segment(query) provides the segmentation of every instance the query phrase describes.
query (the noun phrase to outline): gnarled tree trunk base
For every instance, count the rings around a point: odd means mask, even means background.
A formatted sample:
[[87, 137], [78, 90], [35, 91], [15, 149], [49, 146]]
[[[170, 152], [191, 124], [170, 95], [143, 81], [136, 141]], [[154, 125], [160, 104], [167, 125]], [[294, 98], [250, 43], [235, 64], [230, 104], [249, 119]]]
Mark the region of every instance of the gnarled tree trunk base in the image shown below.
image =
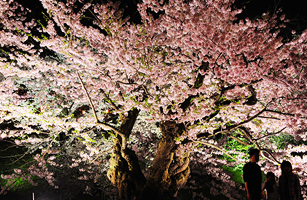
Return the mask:
[[134, 152], [128, 148], [124, 149], [121, 149], [121, 143], [119, 142], [115, 144], [110, 164], [111, 164], [110, 168], [108, 172], [108, 176], [111, 181], [119, 190], [119, 195], [120, 199], [131, 200], [166, 200], [175, 199], [178, 191], [186, 182], [190, 173], [189, 162], [189, 153], [182, 155], [178, 152], [178, 146], [175, 142], [175, 137], [179, 137], [183, 133], [183, 129], [174, 121], [168, 121], [161, 124], [163, 136], [159, 144], [158, 150], [153, 162], [153, 164], [149, 171], [147, 179], [146, 180], [140, 169], [137, 158]]

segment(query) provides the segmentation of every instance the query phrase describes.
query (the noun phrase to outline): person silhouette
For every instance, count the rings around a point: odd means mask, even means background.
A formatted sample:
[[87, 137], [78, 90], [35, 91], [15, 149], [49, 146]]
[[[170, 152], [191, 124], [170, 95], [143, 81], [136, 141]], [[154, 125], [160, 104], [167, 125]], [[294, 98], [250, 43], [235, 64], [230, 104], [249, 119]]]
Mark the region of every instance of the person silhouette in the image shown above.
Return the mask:
[[276, 178], [273, 172], [268, 172], [266, 176], [266, 180], [263, 185], [262, 189], [264, 194], [265, 200], [279, 200], [279, 191], [278, 187], [276, 183]]
[[247, 194], [247, 199], [250, 200], [261, 200], [261, 189], [262, 175], [260, 167], [257, 163], [259, 160], [259, 155], [260, 151], [257, 149], [253, 148], [249, 150], [250, 162], [246, 163], [243, 168], [243, 179], [245, 183], [245, 186]]
[[279, 179], [279, 187], [280, 199], [283, 200], [303, 200], [301, 193], [301, 188], [299, 178], [297, 175], [292, 172], [292, 166], [290, 162], [288, 161], [283, 161], [281, 165], [281, 168], [282, 174]]

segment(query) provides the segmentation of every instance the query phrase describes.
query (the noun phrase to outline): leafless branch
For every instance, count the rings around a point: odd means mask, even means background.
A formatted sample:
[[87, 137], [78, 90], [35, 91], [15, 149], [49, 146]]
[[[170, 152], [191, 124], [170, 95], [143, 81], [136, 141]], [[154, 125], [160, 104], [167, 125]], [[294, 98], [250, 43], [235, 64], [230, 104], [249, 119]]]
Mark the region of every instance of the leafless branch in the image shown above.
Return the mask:
[[214, 148], [222, 152], [228, 156], [235, 160], [238, 160], [232, 156], [226, 152], [226, 151], [222, 149], [217, 146], [210, 143], [208, 143], [204, 141], [195, 141], [195, 142], [206, 145], [207, 146], [213, 147]]
[[96, 129], [96, 126], [87, 131], [80, 133], [82, 134], [86, 134]]
[[294, 114], [286, 113], [280, 112], [282, 111], [278, 111], [267, 109], [265, 109], [265, 112], [271, 112], [283, 115], [294, 116]]
[[230, 136], [233, 140], [234, 139], [240, 143], [247, 146], [251, 144], [249, 144], [247, 143], [234, 136], [230, 135], [229, 138]]
[[238, 128], [244, 124], [249, 122], [256, 118], [265, 111], [266, 107], [258, 113], [248, 119], [243, 121], [243, 122], [233, 125], [229, 126], [224, 129], [220, 129], [222, 130], [216, 132], [215, 134], [214, 134], [207, 137], [212, 137], [220, 133], [225, 134], [232, 130], [236, 129], [237, 128]]
[[108, 101], [116, 111], [120, 110], [118, 108], [113, 102], [106, 94], [103, 89], [100, 89], [100, 91], [101, 91], [103, 95]]
[[[212, 135], [209, 135], [208, 138], [215, 136], [218, 134], [221, 134], [219, 133], [229, 136], [231, 138], [236, 140], [240, 143], [244, 145], [251, 145], [247, 143], [234, 136], [226, 134], [229, 132], [227, 131], [221, 131], [223, 132], [218, 132]], [[206, 137], [200, 137], [202, 138], [198, 138], [201, 139]]]
[[268, 134], [257, 139], [255, 139], [256, 141], [264, 138], [270, 136], [275, 135], [280, 133], [288, 127], [285, 127], [283, 128], [277, 132], [271, 133]]
[[60, 21], [59, 17], [57, 16], [58, 21], [64, 32], [66, 37], [68, 37], [68, 34], [66, 30], [65, 29], [65, 28]]
[[97, 117], [95, 109], [91, 99], [88, 93], [86, 88], [85, 87], [83, 82], [78, 72], [78, 71], [76, 72], [79, 80], [81, 84], [83, 89], [85, 92], [91, 107], [95, 118], [97, 124], [99, 122], [98, 117]]
[[5, 149], [1, 150], [0, 151], [5, 151], [11, 148], [13, 148], [18, 145], [14, 144], [16, 143], [11, 141], [7, 141], [5, 142], [9, 142], [13, 144]]
[[142, 87], [147, 95], [152, 97], [152, 95], [148, 92], [147, 88], [143, 85], [142, 86]]
[[39, 143], [35, 145], [31, 145], [30, 148], [17, 159], [13, 161], [13, 162], [8, 164], [8, 165], [12, 165], [23, 158], [25, 156], [30, 152], [31, 152], [32, 149], [34, 149], [43, 143], [44, 142], [39, 142]]
[[116, 81], [116, 83], [118, 83], [126, 85], [137, 85], [137, 83], [127, 83], [120, 81]]
[[127, 144], [127, 141], [125, 135], [114, 127], [105, 123], [102, 122], [98, 122], [98, 124], [106, 130], [112, 130], [115, 134], [120, 136], [122, 140], [122, 149], [125, 149]]
[[109, 149], [105, 151], [104, 151], [96, 156], [96, 158], [90, 161], [92, 163], [93, 162], [100, 156], [112, 151], [113, 149], [113, 147]]
[[[246, 130], [241, 129], [241, 130], [248, 138], [257, 148], [258, 149], [260, 150], [262, 156], [271, 162], [280, 164], [280, 162], [278, 162], [276, 158], [269, 152], [265, 149], [262, 149], [257, 142], [257, 140], [253, 139], [250, 134], [245, 131]], [[272, 158], [272, 159], [263, 154], [263, 151], [267, 152]]]
[[282, 120], [279, 118], [273, 117], [259, 116], [257, 117], [260, 118], [269, 119]]
[[[277, 164], [281, 164], [272, 154], [265, 149], [259, 149], [261, 153], [261, 155], [271, 162]], [[272, 158], [270, 158], [263, 154], [263, 152], [265, 152], [269, 154]]]
[[242, 122], [236, 125], [230, 127], [232, 128], [229, 130], [232, 130], [249, 122], [256, 118], [265, 111], [266, 107], [258, 113], [246, 120], [245, 120]]

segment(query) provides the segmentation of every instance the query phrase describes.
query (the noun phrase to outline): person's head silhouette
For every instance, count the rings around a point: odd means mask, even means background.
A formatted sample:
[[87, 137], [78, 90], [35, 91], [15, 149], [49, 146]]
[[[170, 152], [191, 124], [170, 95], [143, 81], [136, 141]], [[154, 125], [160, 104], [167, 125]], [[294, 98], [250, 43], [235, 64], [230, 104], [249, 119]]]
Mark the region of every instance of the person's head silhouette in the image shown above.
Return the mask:
[[286, 161], [284, 160], [281, 165], [281, 170], [283, 175], [287, 175], [291, 173], [292, 173], [292, 166], [290, 162], [288, 161]]
[[252, 149], [249, 150], [250, 160], [250, 162], [255, 163], [257, 163], [259, 160], [259, 155], [260, 151], [257, 149], [252, 148]]

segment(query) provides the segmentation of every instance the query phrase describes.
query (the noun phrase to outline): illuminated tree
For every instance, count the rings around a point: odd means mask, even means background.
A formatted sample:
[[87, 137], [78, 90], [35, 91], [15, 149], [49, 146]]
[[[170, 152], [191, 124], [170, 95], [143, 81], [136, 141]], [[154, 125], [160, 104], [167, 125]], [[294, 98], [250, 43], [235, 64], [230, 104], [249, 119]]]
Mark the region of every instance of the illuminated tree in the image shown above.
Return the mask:
[[[2, 53], [0, 81], [1, 95], [1, 119], [3, 123], [14, 122], [16, 130], [2, 131], [0, 137], [4, 139], [13, 138], [16, 145], [25, 146], [36, 153], [35, 162], [29, 169], [32, 174], [45, 177], [51, 185], [54, 179], [46, 164], [61, 168], [61, 155], [69, 154], [73, 161], [65, 163], [71, 168], [76, 168], [87, 174], [78, 179], [97, 181], [100, 173], [105, 170], [110, 181], [118, 189], [121, 199], [144, 199], [162, 197], [170, 200], [188, 180], [191, 162], [207, 164], [204, 173], [216, 174], [217, 178], [230, 183], [229, 177], [219, 171], [220, 164], [233, 165], [243, 162], [243, 152], [227, 149], [223, 144], [230, 140], [246, 146], [254, 146], [261, 150], [263, 159], [263, 170], [277, 172], [278, 164], [284, 159], [289, 159], [301, 177], [302, 183], [306, 181], [306, 155], [291, 157], [291, 152], [302, 152], [307, 146], [288, 146], [281, 150], [268, 140], [269, 136], [287, 133], [294, 136], [297, 141], [306, 141], [307, 94], [306, 87], [306, 31], [286, 44], [278, 36], [279, 30], [283, 27], [284, 17], [264, 15], [256, 20], [244, 19], [235, 24], [236, 16], [241, 10], [232, 9], [233, 0], [215, 1], [183, 1], [177, 0], [163, 1], [145, 0], [137, 6], [142, 23], [134, 24], [124, 17], [119, 3], [93, 4], [72, 0], [65, 3], [49, 0], [39, 0], [44, 8], [43, 17], [45, 21], [30, 17], [32, 12], [15, 2], [1, 0], [1, 24], [0, 41]], [[231, 157], [234, 161], [227, 163], [218, 153]], [[153, 128], [156, 123], [160, 126], [160, 131], [146, 130], [146, 126]], [[195, 156], [202, 154], [202, 159]], [[226, 195], [230, 189], [225, 188]]]

